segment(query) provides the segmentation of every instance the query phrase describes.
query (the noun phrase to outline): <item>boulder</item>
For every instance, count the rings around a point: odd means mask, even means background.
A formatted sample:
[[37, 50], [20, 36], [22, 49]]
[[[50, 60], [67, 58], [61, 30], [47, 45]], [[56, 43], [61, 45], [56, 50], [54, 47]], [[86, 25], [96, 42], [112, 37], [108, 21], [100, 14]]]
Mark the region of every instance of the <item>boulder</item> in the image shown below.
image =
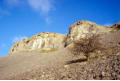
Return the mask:
[[64, 47], [66, 36], [67, 35], [64, 35], [56, 33], [47, 32], [44, 32], [40, 33], [31, 37], [27, 39], [22, 40], [16, 43], [12, 46], [10, 50], [10, 54], [13, 54], [17, 52], [26, 51], [31, 51], [45, 49], [43, 50], [48, 50], [54, 48], [58, 49]]
[[103, 34], [111, 31], [113, 29], [111, 28], [110, 28], [99, 25], [96, 24], [88, 21], [79, 21], [71, 25], [70, 30], [69, 28], [69, 33], [67, 34], [67, 38], [65, 46], [66, 44], [66, 46], [70, 44], [74, 41], [78, 40], [82, 38], [88, 37], [88, 35], [95, 34]]

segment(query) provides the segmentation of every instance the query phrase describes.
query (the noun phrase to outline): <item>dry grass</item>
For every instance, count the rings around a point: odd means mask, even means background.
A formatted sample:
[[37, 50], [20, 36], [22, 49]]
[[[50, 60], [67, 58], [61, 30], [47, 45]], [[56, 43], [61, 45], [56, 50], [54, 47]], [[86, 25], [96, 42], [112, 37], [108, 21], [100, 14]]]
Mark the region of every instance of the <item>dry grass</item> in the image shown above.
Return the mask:
[[[23, 53], [35, 52], [44, 53], [49, 53], [54, 52], [58, 50], [57, 48], [53, 48], [49, 49], [41, 49], [29, 50], [25, 50], [19, 51], [16, 53], [20, 53], [18, 52]], [[10, 53], [9, 55], [12, 56], [10, 55], [14, 55]]]
[[56, 48], [52, 48], [48, 50], [43, 49], [39, 51], [42, 53], [48, 53], [57, 51], [57, 49]]
[[114, 33], [116, 33], [114, 32], [120, 31], [120, 28], [112, 28], [114, 29], [109, 32]]

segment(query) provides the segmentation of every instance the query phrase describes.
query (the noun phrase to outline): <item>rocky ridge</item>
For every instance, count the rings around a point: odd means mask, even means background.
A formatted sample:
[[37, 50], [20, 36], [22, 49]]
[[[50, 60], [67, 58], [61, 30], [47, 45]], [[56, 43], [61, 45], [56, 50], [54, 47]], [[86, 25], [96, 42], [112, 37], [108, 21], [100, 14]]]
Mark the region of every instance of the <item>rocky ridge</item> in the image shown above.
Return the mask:
[[17, 52], [26, 51], [26, 52], [38, 50], [50, 50], [55, 48], [56, 49], [62, 48], [64, 45], [64, 41], [66, 37], [66, 36], [61, 34], [48, 32], [43, 32], [38, 34], [37, 34], [27, 39], [22, 40], [16, 43], [12, 46], [10, 50], [10, 54], [13, 54]]
[[69, 28], [69, 32], [66, 37], [66, 35], [59, 34], [57, 33], [47, 32], [43, 32], [35, 35], [27, 39], [22, 40], [14, 44], [11, 48], [9, 54], [13, 54], [17, 52], [25, 51], [29, 52], [27, 51], [42, 50], [46, 50], [57, 49], [62, 48], [69, 45], [70, 44], [75, 41], [85, 37], [92, 33], [93, 34], [103, 34], [108, 33], [112, 31], [113, 31], [114, 28], [107, 27], [95, 24], [95, 23], [87, 21], [79, 21], [71, 25], [70, 30]]

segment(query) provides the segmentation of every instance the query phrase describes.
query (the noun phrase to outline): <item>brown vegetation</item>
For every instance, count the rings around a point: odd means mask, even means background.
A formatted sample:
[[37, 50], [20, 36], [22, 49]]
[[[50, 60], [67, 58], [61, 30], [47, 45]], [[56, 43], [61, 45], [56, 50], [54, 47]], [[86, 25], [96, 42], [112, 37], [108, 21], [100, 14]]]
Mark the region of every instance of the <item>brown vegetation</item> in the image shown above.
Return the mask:
[[74, 42], [74, 45], [72, 49], [71, 50], [74, 55], [79, 55], [80, 53], [84, 53], [84, 54], [88, 60], [89, 57], [91, 55], [89, 54], [97, 50], [102, 50], [103, 48], [103, 47], [99, 40], [100, 40], [100, 35], [91, 34], [91, 36], [83, 38], [80, 39]]
[[43, 49], [39, 51], [42, 53], [48, 53], [57, 51], [57, 49], [56, 48], [52, 48], [48, 50]]

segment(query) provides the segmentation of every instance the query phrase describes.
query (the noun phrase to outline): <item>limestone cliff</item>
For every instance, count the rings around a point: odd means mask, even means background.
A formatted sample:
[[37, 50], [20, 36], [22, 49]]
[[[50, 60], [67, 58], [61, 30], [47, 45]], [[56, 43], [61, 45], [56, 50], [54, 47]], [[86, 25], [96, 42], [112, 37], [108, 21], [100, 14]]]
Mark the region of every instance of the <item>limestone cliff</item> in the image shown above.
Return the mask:
[[[22, 40], [14, 44], [11, 48], [9, 53], [11, 54], [22, 51], [27, 51], [40, 50], [44, 49], [45, 50], [49, 50], [53, 48], [57, 49], [67, 46], [71, 44], [71, 46], [73, 42], [80, 39], [85, 37], [91, 34], [105, 34], [111, 32], [109, 33], [114, 32], [116, 32], [117, 31], [120, 25], [119, 23], [114, 24], [112, 27], [107, 27], [95, 24], [95, 23], [87, 21], [79, 21], [71, 25], [70, 30], [69, 28], [69, 33], [68, 33], [66, 37], [66, 35], [58, 34], [59, 33], [44, 32], [37, 34], [27, 39]], [[117, 30], [116, 29], [117, 27]]]
[[83, 38], [91, 34], [102, 34], [107, 33], [113, 30], [111, 29], [113, 28], [109, 28], [104, 26], [98, 25], [94, 23], [87, 21], [79, 21], [71, 25], [70, 30], [69, 28], [69, 32], [67, 36], [66, 45], [68, 45], [74, 41], [79, 40], [81, 38]]
[[42, 32], [44, 33], [40, 33], [31, 37], [27, 39], [22, 40], [16, 43], [12, 46], [10, 50], [10, 54], [13, 54], [17, 52], [26, 51], [41, 50], [42, 49], [49, 50], [53, 48], [59, 49], [60, 48], [64, 47], [64, 43], [66, 36], [61, 34], [48, 32]]

